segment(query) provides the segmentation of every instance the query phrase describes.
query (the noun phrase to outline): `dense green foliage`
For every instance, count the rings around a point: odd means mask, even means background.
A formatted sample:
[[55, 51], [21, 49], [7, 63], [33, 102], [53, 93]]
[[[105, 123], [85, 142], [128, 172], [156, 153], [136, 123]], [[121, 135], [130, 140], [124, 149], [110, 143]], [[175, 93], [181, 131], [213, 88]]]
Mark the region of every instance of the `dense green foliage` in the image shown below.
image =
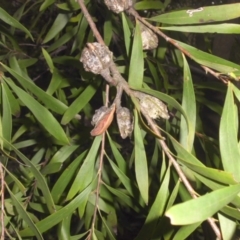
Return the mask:
[[[216, 231], [221, 230], [222, 240], [236, 239], [239, 230], [240, 178], [239, 112], [240, 91], [237, 84], [240, 78], [239, 32], [240, 3], [202, 7], [194, 5], [181, 6], [168, 0], [138, 1], [132, 7], [141, 15], [138, 20], [129, 12], [113, 13], [105, 6], [104, 1], [88, 0], [84, 2], [105, 43], [113, 53], [113, 58], [118, 70], [128, 82], [130, 87], [156, 97], [167, 105], [170, 119], [156, 119], [162, 138], [148, 121], [135, 99], [123, 93], [122, 105], [128, 108], [134, 116], [133, 133], [131, 137], [122, 140], [115, 118], [105, 134], [94, 137], [90, 135], [92, 129], [91, 120], [94, 112], [107, 102], [112, 103], [116, 95], [116, 86], [110, 86], [109, 92], [104, 78], [84, 70], [83, 65], [79, 60], [86, 43], [96, 42], [93, 32], [79, 5], [80, 0], [38, 0], [14, 1], [0, 0], [0, 143], [1, 147], [0, 166], [1, 195], [0, 230], [2, 239], [100, 239], [148, 240], [159, 239], [215, 239]], [[158, 48], [147, 51], [142, 49], [141, 28], [140, 22], [145, 19], [160, 31]], [[178, 167], [183, 175], [179, 176]]]

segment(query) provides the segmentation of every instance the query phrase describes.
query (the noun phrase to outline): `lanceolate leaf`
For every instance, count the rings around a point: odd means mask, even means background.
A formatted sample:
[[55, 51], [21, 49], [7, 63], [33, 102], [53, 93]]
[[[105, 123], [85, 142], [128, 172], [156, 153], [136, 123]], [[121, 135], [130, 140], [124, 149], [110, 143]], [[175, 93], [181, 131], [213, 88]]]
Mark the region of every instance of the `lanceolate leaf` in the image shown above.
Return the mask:
[[1, 85], [2, 89], [2, 101], [1, 99], [2, 105], [1, 122], [2, 126], [3, 136], [6, 140], [10, 142], [11, 141], [12, 129], [12, 124], [11, 109], [8, 97], [7, 92], [5, 89], [6, 85], [6, 83], [2, 83]]
[[207, 25], [189, 26], [179, 26], [165, 27], [161, 27], [162, 30], [177, 31], [183, 32], [202, 33], [223, 33], [227, 34], [240, 33], [240, 26], [239, 24], [235, 24], [226, 23], [222, 24], [214, 25], [211, 24]]
[[168, 167], [167, 172], [166, 170], [165, 175], [157, 194], [155, 199], [152, 205], [145, 222], [143, 226], [136, 239], [137, 240], [144, 240], [148, 238], [151, 239], [151, 237], [155, 229], [157, 223], [157, 219], [158, 219], [162, 216], [164, 212], [164, 208], [167, 201], [168, 195], [169, 184], [170, 176], [170, 167]]
[[234, 102], [233, 89], [232, 85], [233, 84], [229, 83], [227, 93], [223, 110], [220, 125], [219, 139], [220, 143], [220, 148], [223, 166], [225, 170], [233, 174], [234, 178], [239, 182], [240, 180], [240, 151], [238, 145], [238, 116], [236, 106]]
[[103, 137], [99, 136], [95, 138], [87, 156], [82, 165], [76, 176], [76, 177], [69, 191], [67, 196], [67, 200], [69, 200], [73, 198], [77, 193], [82, 191], [93, 181], [94, 175], [94, 167], [96, 158], [98, 151], [102, 138]]
[[196, 223], [201, 222], [205, 220], [210, 217], [223, 207], [234, 199], [240, 191], [240, 186], [239, 184], [220, 189], [207, 194], [196, 199], [193, 199], [183, 203], [178, 204], [172, 207], [168, 210], [165, 215], [170, 218], [171, 224], [176, 225], [184, 225]]
[[68, 22], [72, 14], [63, 13], [59, 13], [52, 26], [49, 30], [43, 41], [43, 43], [47, 43], [48, 42], [56, 36], [65, 26]]
[[6, 145], [8, 149], [12, 149], [21, 160], [29, 167], [37, 181], [37, 185], [41, 190], [46, 201], [46, 204], [50, 213], [53, 213], [55, 210], [55, 206], [47, 184], [45, 179], [43, 176], [32, 162], [19, 151], [10, 143], [4, 139], [3, 138], [5, 146]]
[[[92, 186], [90, 185], [82, 192], [70, 202], [65, 206], [56, 212], [48, 216], [42, 220], [37, 223], [36, 224], [36, 225], [41, 233], [45, 232], [50, 229], [58, 223], [62, 221], [63, 219], [64, 218], [70, 215], [82, 202], [85, 198], [85, 197], [89, 195], [92, 189]], [[22, 237], [33, 236], [34, 236], [33, 232], [28, 228], [25, 229], [19, 232]]]
[[137, 22], [134, 35], [134, 39], [132, 48], [130, 64], [129, 69], [129, 76], [128, 80], [129, 84], [131, 87], [140, 88], [142, 87], [144, 70], [144, 61], [143, 56], [142, 41], [140, 28], [140, 24], [137, 20]]
[[66, 112], [65, 112], [61, 121], [62, 124], [64, 125], [71, 121], [74, 116], [78, 113], [79, 113], [82, 108], [88, 103], [95, 93], [97, 89], [98, 83], [97, 86], [89, 85], [74, 101], [69, 107]]
[[183, 115], [181, 116], [180, 133], [180, 142], [184, 148], [185, 147], [189, 152], [191, 152], [193, 145], [195, 134], [196, 114], [196, 103], [194, 90], [193, 86], [191, 73], [186, 59], [184, 55], [183, 54], [184, 69], [183, 92], [182, 103], [182, 107], [186, 114], [187, 114], [189, 122], [189, 129], [187, 123]]
[[39, 98], [46, 106], [48, 108], [52, 110], [57, 113], [62, 114], [67, 110], [67, 106], [63, 103], [57, 99], [51, 96], [44, 91], [33, 83], [31, 79], [26, 78], [22, 76], [18, 73], [5, 65], [1, 63], [0, 63], [10, 74], [14, 76], [23, 87], [27, 89]]
[[240, 5], [239, 3], [235, 4], [230, 4], [215, 6], [203, 7], [196, 9], [191, 9], [191, 8], [183, 10], [162, 14], [158, 16], [156, 16], [148, 20], [164, 23], [177, 25], [188, 24], [200, 24], [212, 22], [221, 21], [232, 19], [239, 17]]
[[11, 26], [12, 26], [21, 30], [25, 32], [31, 39], [32, 41], [33, 39], [33, 38], [31, 34], [27, 28], [23, 26], [20, 22], [16, 20], [17, 19], [13, 17], [7, 13], [4, 9], [0, 7], [0, 19]]
[[38, 240], [42, 240], [44, 239], [39, 230], [30, 217], [27, 212], [21, 204], [14, 195], [7, 185], [6, 186], [6, 187], [12, 199], [14, 206], [15, 206], [18, 213], [21, 218], [28, 224], [30, 228], [34, 233]]
[[13, 83], [9, 81], [8, 83], [10, 86], [14, 91], [22, 102], [29, 108], [41, 125], [55, 138], [62, 144], [68, 144], [69, 142], [67, 136], [58, 122], [48, 110], [44, 107], [37, 101], [27, 93]]
[[146, 154], [142, 135], [139, 124], [138, 123], [138, 114], [136, 110], [134, 110], [134, 128], [135, 154], [135, 172], [138, 186], [142, 197], [145, 203], [148, 204], [148, 168]]

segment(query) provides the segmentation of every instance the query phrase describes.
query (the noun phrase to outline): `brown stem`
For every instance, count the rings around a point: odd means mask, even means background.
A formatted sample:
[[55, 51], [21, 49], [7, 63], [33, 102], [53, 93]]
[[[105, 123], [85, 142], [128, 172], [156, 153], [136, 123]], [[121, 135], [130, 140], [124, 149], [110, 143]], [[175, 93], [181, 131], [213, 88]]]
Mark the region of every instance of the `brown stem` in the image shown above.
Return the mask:
[[[178, 42], [173, 39], [169, 37], [156, 27], [151, 24], [148, 22], [138, 14], [138, 12], [132, 7], [130, 7], [126, 12], [131, 15], [135, 17], [138, 20], [149, 28], [154, 32], [163, 38], [168, 42], [169, 42], [182, 52], [185, 56], [187, 56], [193, 60], [195, 61], [190, 52], [189, 52], [178, 44]], [[205, 66], [200, 65], [206, 72], [207, 74], [208, 72], [212, 75], [218, 79], [219, 79], [225, 83], [227, 82], [225, 81], [223, 81], [220, 76], [220, 74]]]
[[[99, 200], [101, 184], [102, 180], [102, 173], [104, 156], [105, 148], [105, 131], [102, 135], [101, 149], [100, 154], [98, 172], [98, 176], [96, 193], [96, 197], [94, 210], [92, 222], [91, 231], [90, 231], [87, 239], [91, 240], [95, 225], [97, 214]], [[105, 102], [105, 106], [108, 107], [109, 99], [109, 86], [107, 83], [106, 88], [106, 93]]]
[[4, 182], [5, 184], [4, 177], [4, 173], [1, 161], [0, 163], [0, 175], [1, 187], [0, 191], [1, 199], [1, 213], [0, 217], [1, 221], [1, 240], [4, 240], [5, 238], [5, 234], [4, 217], [4, 211], [5, 213], [4, 208]]

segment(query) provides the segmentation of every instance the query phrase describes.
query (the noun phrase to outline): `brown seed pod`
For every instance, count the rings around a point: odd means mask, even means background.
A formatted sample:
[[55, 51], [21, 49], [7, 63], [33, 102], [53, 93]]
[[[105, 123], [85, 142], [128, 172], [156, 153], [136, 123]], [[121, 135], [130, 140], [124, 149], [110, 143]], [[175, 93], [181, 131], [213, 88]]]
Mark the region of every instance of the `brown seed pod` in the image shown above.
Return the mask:
[[158, 44], [158, 38], [157, 36], [153, 31], [143, 24], [140, 24], [141, 33], [142, 41], [142, 45], [144, 50], [151, 50], [157, 48]]
[[141, 93], [137, 96], [140, 100], [140, 105], [148, 114], [151, 118], [155, 119], [160, 118], [169, 119], [170, 115], [169, 117], [167, 106], [161, 101], [157, 98], [147, 94]]
[[100, 74], [102, 70], [103, 70], [109, 67], [110, 64], [112, 59], [112, 53], [106, 46], [101, 44], [97, 42], [93, 42], [95, 43], [87, 43], [87, 47], [84, 48], [82, 52], [82, 54], [80, 60], [83, 64], [85, 70], [88, 71], [92, 72], [96, 74]]
[[[96, 112], [94, 116], [96, 115], [95, 119], [95, 121], [93, 116], [92, 124], [93, 122], [95, 125], [94, 129], [89, 133], [93, 136], [97, 136], [100, 135], [106, 131], [110, 125], [113, 119], [115, 110], [115, 104], [112, 104], [111, 107], [106, 109], [102, 107], [101, 108], [98, 110]], [[100, 110], [101, 109], [102, 108], [102, 110]]]
[[124, 139], [129, 136], [130, 138], [133, 130], [133, 118], [131, 113], [130, 110], [124, 107], [120, 107], [117, 111], [116, 114], [117, 122], [120, 134], [123, 139]]
[[104, 0], [105, 3], [109, 10], [113, 11], [113, 12], [117, 13], [124, 12], [122, 11], [126, 10], [132, 6], [132, 0]]

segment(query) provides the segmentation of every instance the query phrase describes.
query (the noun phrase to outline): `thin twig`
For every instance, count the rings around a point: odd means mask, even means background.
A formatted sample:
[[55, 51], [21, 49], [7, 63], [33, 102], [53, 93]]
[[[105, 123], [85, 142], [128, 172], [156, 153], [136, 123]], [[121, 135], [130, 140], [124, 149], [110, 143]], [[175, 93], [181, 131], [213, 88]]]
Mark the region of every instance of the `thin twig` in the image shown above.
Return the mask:
[[84, 16], [88, 22], [92, 31], [98, 42], [104, 45], [105, 45], [105, 43], [99, 32], [96, 27], [95, 23], [93, 22], [92, 18], [87, 9], [84, 3], [84, 0], [78, 0], [78, 2], [84, 15]]
[[[159, 28], [154, 26], [148, 22], [138, 14], [138, 12], [132, 7], [131, 7], [126, 11], [129, 15], [130, 14], [136, 18], [139, 21], [145, 25], [157, 34], [162, 37], [168, 42], [175, 46], [178, 49], [186, 56], [187, 56], [193, 60], [195, 61], [195, 60], [191, 54], [191, 53], [187, 51], [187, 50], [180, 46], [178, 42], [173, 39], [169, 37], [160, 30], [159, 29]], [[207, 74], [208, 72], [212, 75], [218, 79], [226, 83], [226, 81], [223, 81], [220, 76], [220, 74], [205, 66], [201, 65], [200, 65], [205, 71]]]
[[4, 240], [5, 238], [5, 234], [4, 217], [4, 211], [5, 213], [4, 208], [4, 182], [5, 184], [4, 177], [4, 173], [1, 161], [0, 163], [0, 175], [1, 187], [0, 191], [1, 199], [1, 212], [0, 216], [1, 222], [1, 240]]
[[[92, 222], [91, 230], [89, 234], [87, 239], [91, 240], [95, 225], [97, 213], [99, 200], [101, 184], [102, 180], [102, 174], [103, 164], [105, 149], [105, 131], [102, 135], [101, 149], [100, 154], [99, 162], [98, 173], [98, 177], [96, 193], [96, 197], [94, 210]], [[107, 83], [106, 88], [105, 105], [107, 108], [109, 101], [109, 86]]]

